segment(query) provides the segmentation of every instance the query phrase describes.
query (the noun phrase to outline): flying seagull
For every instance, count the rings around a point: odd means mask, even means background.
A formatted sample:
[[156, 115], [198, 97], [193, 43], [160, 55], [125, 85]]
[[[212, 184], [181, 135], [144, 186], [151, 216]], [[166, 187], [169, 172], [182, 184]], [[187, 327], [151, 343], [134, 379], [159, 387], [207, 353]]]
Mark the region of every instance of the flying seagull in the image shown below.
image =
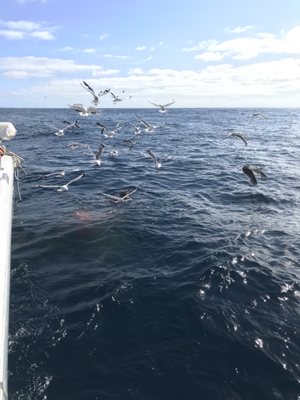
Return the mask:
[[228, 137], [231, 136], [240, 138], [245, 144], [247, 147], [247, 142], [246, 137], [243, 133], [236, 131], [232, 130], [228, 135]]
[[163, 104], [157, 104], [150, 101], [148, 102], [157, 107], [159, 107], [159, 111], [160, 113], [164, 113], [168, 110], [165, 109], [175, 103], [175, 101], [173, 98], [172, 102], [162, 105]]
[[134, 135], [138, 136], [141, 132], [141, 127], [140, 126], [132, 125], [134, 129]]
[[89, 145], [84, 143], [74, 142], [73, 142], [69, 144], [68, 143], [67, 147], [72, 149], [73, 150], [77, 149], [78, 148], [85, 148], [89, 147]]
[[253, 185], [257, 185], [257, 181], [255, 175], [255, 174], [259, 175], [262, 179], [268, 179], [268, 177], [266, 175], [260, 168], [248, 165], [246, 165], [242, 167], [242, 171], [247, 175]]
[[118, 96], [111, 92], [110, 92], [113, 98], [113, 102], [115, 105], [118, 101], [119, 102], [123, 100]]
[[55, 126], [56, 125], [49, 124], [45, 122], [42, 123], [51, 129], [55, 131], [54, 134], [59, 137], [60, 137], [64, 136], [65, 132], [66, 130], [67, 132], [67, 130], [72, 128], [71, 125], [65, 126], [67, 127], [61, 128], [61, 129]]
[[82, 178], [85, 174], [85, 171], [78, 176], [70, 181], [63, 185], [37, 185], [37, 187], [48, 189], [55, 189], [60, 192], [64, 191], [68, 191], [68, 186], [73, 183], [77, 181]]
[[251, 114], [250, 115], [251, 118], [255, 118], [266, 119], [267, 117], [263, 114], [260, 112], [255, 112]]
[[152, 152], [149, 148], [148, 150], [147, 148], [146, 153], [150, 155], [150, 156], [153, 160], [155, 164], [155, 168], [159, 169], [161, 167], [161, 163]]
[[75, 128], [79, 129], [80, 127], [77, 122], [77, 119], [76, 121], [72, 123], [66, 120], [65, 120], [62, 122], [66, 124], [70, 127], [68, 128]]
[[105, 145], [101, 143], [98, 148], [97, 152], [93, 152], [90, 146], [90, 145], [85, 146], [88, 148], [88, 149], [90, 153], [94, 159], [96, 165], [101, 166], [101, 157], [104, 151]]
[[143, 126], [145, 131], [149, 133], [153, 132], [155, 130], [155, 126], [152, 125], [148, 123], [136, 114], [135, 115], [141, 122]]
[[104, 151], [105, 146], [102, 142], [99, 147], [97, 152], [94, 155], [96, 164], [99, 166], [101, 165], [101, 157]]
[[100, 96], [102, 96], [108, 94], [110, 91], [110, 89], [107, 89], [103, 91], [100, 91], [97, 95], [94, 90], [87, 82], [83, 81], [81, 84], [81, 86], [91, 93], [93, 97], [92, 103], [96, 106], [98, 105], [99, 100]]
[[100, 128], [101, 132], [101, 134], [104, 134], [104, 136], [111, 139], [111, 137], [112, 139], [115, 133], [115, 131], [111, 131], [107, 126], [99, 122], [96, 122], [96, 125]]
[[123, 144], [129, 147], [129, 150], [131, 150], [135, 143], [136, 142], [132, 139], [124, 139], [122, 142]]

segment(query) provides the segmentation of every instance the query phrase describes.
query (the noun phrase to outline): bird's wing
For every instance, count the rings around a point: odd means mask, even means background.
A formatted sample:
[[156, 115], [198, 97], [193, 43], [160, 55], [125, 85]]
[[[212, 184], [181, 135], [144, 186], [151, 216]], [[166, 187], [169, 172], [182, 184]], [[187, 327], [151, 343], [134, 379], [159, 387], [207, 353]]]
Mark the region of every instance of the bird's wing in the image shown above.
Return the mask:
[[115, 202], [123, 202], [124, 200], [124, 198], [123, 197], [119, 197], [108, 194], [107, 193], [99, 192], [101, 194]]
[[130, 196], [137, 191], [138, 188], [137, 188], [133, 189], [133, 190], [122, 197], [124, 200], [129, 199], [129, 195]]
[[104, 145], [102, 144], [100, 144], [100, 145], [97, 152], [96, 151], [95, 157], [96, 159], [100, 159], [100, 158], [103, 153], [104, 149]]
[[114, 99], [113, 101], [122, 101], [122, 99], [120, 97], [116, 95], [112, 92], [110, 92]]
[[86, 112], [86, 110], [82, 104], [77, 103], [77, 104], [70, 105], [68, 106], [78, 112]]
[[256, 173], [262, 177], [264, 179], [268, 179], [267, 175], [259, 168], [257, 167], [251, 167], [252, 171]]
[[72, 129], [72, 125], [68, 125], [66, 126], [62, 129], [60, 130], [63, 132], [67, 131], [69, 128], [69, 130]]
[[140, 117], [136, 114], [135, 115], [146, 127], [150, 127], [150, 125]]
[[98, 94], [98, 96], [102, 96], [108, 94], [110, 91], [110, 89], [106, 89], [103, 91], [102, 89]]
[[253, 172], [252, 168], [248, 166], [243, 166], [242, 171], [247, 175], [250, 180], [250, 182], [254, 185], [258, 184], [257, 183], [257, 181]]
[[58, 189], [62, 187], [61, 185], [38, 185], [36, 186], [40, 188], [51, 189]]
[[81, 82], [81, 86], [90, 92], [94, 97], [94, 98], [98, 98], [97, 97], [94, 90], [93, 89], [93, 88], [84, 81], [83, 80], [83, 85]]
[[90, 105], [87, 109], [87, 111], [93, 114], [96, 114], [98, 110], [98, 108], [91, 106]]
[[41, 176], [43, 177], [44, 178], [45, 178], [53, 176], [63, 176], [65, 175], [65, 171], [58, 171], [50, 173], [49, 173]]
[[109, 132], [109, 128], [108, 130], [107, 126], [104, 125], [99, 122], [96, 122], [96, 125], [102, 128], [106, 131]]
[[162, 107], [162, 105], [154, 103], [150, 101], [149, 102], [149, 103], [157, 107]]
[[64, 185], [67, 186], [76, 181], [82, 178], [85, 174], [84, 172], [75, 178], [71, 180], [67, 183]]
[[263, 114], [258, 112], [256, 113], [251, 114], [251, 117], [257, 117], [262, 119], [266, 119], [266, 116]]
[[230, 136], [235, 136], [240, 138], [245, 144], [246, 146], [247, 144], [247, 140], [246, 142], [245, 136], [240, 133], [236, 132], [232, 132], [231, 134], [230, 132]]
[[146, 150], [147, 154], [149, 154], [152, 159], [156, 162], [157, 162], [157, 160], [155, 156], [151, 151], [152, 150], [148, 149]]
[[54, 130], [59, 131], [59, 128], [54, 125], [44, 122], [43, 123], [43, 124], [50, 128]]
[[90, 146], [91, 145], [88, 145], [84, 146], [88, 149], [90, 154], [94, 157], [95, 157], [95, 155]]
[[81, 147], [89, 147], [89, 145], [87, 144], [75, 142], [68, 144], [67, 147], [72, 147], [70, 148], [74, 147], [72, 148]]
[[79, 128], [79, 125], [77, 124], [78, 120], [76, 120], [76, 121], [72, 123], [68, 121], [65, 120], [62, 122], [68, 125], [68, 127], [73, 128], [74, 126], [78, 128]]
[[174, 100], [171, 102], [163, 105], [163, 107], [166, 107], [170, 106], [175, 103], [175, 100]]

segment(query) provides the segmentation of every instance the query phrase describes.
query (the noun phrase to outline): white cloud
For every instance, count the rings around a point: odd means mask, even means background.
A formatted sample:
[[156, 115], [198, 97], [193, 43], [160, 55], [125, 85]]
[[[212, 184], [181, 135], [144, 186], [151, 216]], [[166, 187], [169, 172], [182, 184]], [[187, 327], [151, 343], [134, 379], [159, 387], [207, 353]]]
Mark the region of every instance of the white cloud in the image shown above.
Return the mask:
[[107, 38], [109, 36], [107, 35], [109, 34], [105, 33], [99, 36], [100, 41], [101, 40], [103, 40]]
[[3, 29], [0, 30], [0, 36], [4, 37], [8, 39], [17, 40], [21, 40], [30, 38], [34, 38], [42, 40], [52, 40], [55, 38], [53, 33], [58, 27], [48, 27], [41, 23], [31, 22], [33, 21], [18, 20], [20, 21], [0, 21], [0, 25]]
[[201, 44], [199, 43], [203, 43], [203, 42], [198, 43], [200, 44], [192, 47], [182, 48], [182, 51], [185, 52], [193, 52], [197, 51], [201, 48], [204, 48], [199, 46], [201, 46]]
[[24, 38], [24, 33], [19, 31], [7, 30], [0, 30], [0, 36], [4, 37], [8, 39], [19, 40]]
[[107, 70], [101, 70], [93, 71], [92, 73], [93, 77], [100, 77], [116, 75], [120, 73], [120, 70], [116, 69], [111, 69]]
[[146, 50], [146, 46], [139, 46], [134, 49], [138, 51], [142, 51]]
[[18, 20], [20, 21], [1, 21], [2, 26], [3, 25], [9, 29], [25, 31], [33, 31], [38, 30], [41, 28], [41, 24], [35, 22], [22, 20]]
[[134, 68], [130, 70], [129, 70], [128, 74], [131, 75], [140, 75], [144, 74], [144, 71], [140, 68]]
[[[97, 65], [77, 64], [72, 60], [54, 59], [43, 57], [6, 57], [0, 59], [0, 71], [5, 78], [16, 79], [31, 78], [17, 84], [19, 88], [9, 93], [9, 98], [0, 97], [0, 105], [15, 104], [20, 104], [20, 99], [24, 99], [25, 106], [40, 106], [39, 100], [47, 96], [46, 106], [64, 107], [71, 102], [85, 102], [88, 94], [82, 90], [80, 83], [82, 79], [87, 80], [96, 89], [110, 88], [117, 93], [121, 88], [125, 88], [127, 93], [133, 95], [132, 99], [118, 105], [122, 107], [149, 107], [148, 99], [165, 102], [175, 97], [177, 107], [230, 107], [272, 106], [297, 106], [300, 102], [300, 59], [296, 57], [289, 57], [278, 60], [251, 63], [247, 65], [237, 66], [230, 63], [224, 63], [217, 65], [209, 65], [198, 70], [185, 70], [150, 68], [132, 68], [127, 73], [114, 69], [105, 69]], [[48, 81], [42, 85], [34, 85], [35, 78], [51, 78], [52, 84], [49, 88]], [[103, 101], [102, 105], [112, 107], [111, 99], [108, 95]], [[76, 73], [77, 79], [70, 79], [71, 75]], [[59, 99], [57, 95], [58, 86], [60, 91]], [[52, 104], [50, 100], [52, 95]]]
[[104, 56], [105, 58], [109, 58], [113, 59], [113, 58], [117, 59], [121, 59], [125, 60], [126, 59], [130, 59], [130, 57], [125, 55], [117, 55], [109, 54], [105, 54]]
[[31, 32], [30, 35], [31, 37], [43, 40], [51, 40], [55, 39], [54, 35], [48, 31], [33, 31], [35, 32]]
[[212, 52], [208, 51], [195, 56], [195, 59], [199, 59], [205, 61], [219, 61], [223, 59], [224, 58], [224, 54], [219, 52]]
[[14, 79], [50, 77], [64, 73], [93, 72], [103, 70], [99, 65], [76, 64], [73, 60], [68, 60], [53, 58], [27, 56], [29, 57], [6, 57], [0, 58], [0, 70], [5, 77]]
[[74, 50], [75, 49], [71, 46], [66, 46], [64, 47], [59, 49], [60, 51], [69, 52]]
[[46, 4], [47, 2], [47, 0], [16, 0], [16, 3], [23, 5], [28, 3], [32, 3], [37, 2], [37, 3]]
[[96, 53], [97, 50], [94, 48], [87, 48], [82, 51], [85, 53], [93, 54]]
[[151, 61], [153, 57], [151, 56], [153, 55], [149, 55], [148, 57], [142, 60], [142, 62], [147, 62]]
[[283, 54], [297, 55], [300, 54], [300, 26], [296, 26], [286, 33], [281, 33], [277, 38], [274, 34], [266, 33], [261, 33], [251, 36], [241, 37], [221, 42], [214, 40], [208, 40], [199, 42], [198, 45], [190, 48], [184, 48], [183, 51], [189, 52], [193, 52], [201, 50], [206, 50], [195, 56], [195, 58], [207, 61], [212, 61], [215, 54], [215, 60], [223, 59], [227, 57], [237, 60], [249, 60], [257, 57], [262, 54], [270, 54], [274, 55]]
[[239, 26], [235, 28], [231, 29], [229, 29], [229, 32], [234, 33], [242, 33], [253, 29], [256, 27], [253, 25], [248, 25], [246, 26]]

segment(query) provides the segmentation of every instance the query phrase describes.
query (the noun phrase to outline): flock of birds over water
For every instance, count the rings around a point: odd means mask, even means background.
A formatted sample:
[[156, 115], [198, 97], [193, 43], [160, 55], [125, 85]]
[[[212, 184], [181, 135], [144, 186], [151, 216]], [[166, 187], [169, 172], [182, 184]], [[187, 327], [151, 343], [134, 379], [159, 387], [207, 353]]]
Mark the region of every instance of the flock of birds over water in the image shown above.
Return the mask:
[[[120, 102], [125, 99], [129, 99], [133, 96], [123, 97], [116, 95], [109, 89], [102, 90], [97, 93], [86, 81], [82, 81], [80, 85], [92, 95], [91, 105], [87, 107], [80, 103], [76, 103], [68, 106], [73, 110], [81, 117], [87, 117], [93, 115], [99, 115], [102, 110], [98, 107], [101, 97], [111, 95], [113, 104]], [[16, 130], [12, 123], [4, 122], [0, 124], [0, 170], [1, 168], [1, 157], [5, 154], [12, 156], [14, 160], [15, 169], [20, 168], [25, 176], [26, 174], [22, 166], [24, 159], [8, 150], [5, 146], [1, 146], [3, 140], [8, 140], [15, 136]], [[135, 114], [136, 122], [132, 124], [133, 133], [133, 137], [129, 139], [125, 139], [121, 142], [131, 150], [135, 143], [135, 139], [140, 137], [141, 133], [150, 135], [154, 133], [157, 127], [137, 114]], [[85, 149], [91, 158], [94, 165], [100, 167], [102, 164], [102, 158], [107, 145], [101, 142], [97, 151], [93, 151], [89, 144], [78, 142], [72, 142], [66, 146], [72, 150], [81, 149]], [[104, 196], [112, 203], [119, 203], [131, 200], [131, 195], [137, 191], [139, 187], [127, 187], [114, 194], [99, 192]], [[49, 123], [43, 122], [44, 126], [53, 131], [55, 135], [61, 138], [68, 131], [80, 129], [80, 123], [78, 118], [73, 123], [64, 119], [64, 128], [59, 128]], [[242, 171], [249, 179], [251, 185], [257, 185], [257, 175], [262, 179], [268, 179], [267, 175], [258, 166], [248, 165], [242, 166]], [[68, 191], [70, 185], [83, 178], [86, 172], [81, 172], [78, 176], [64, 184], [58, 185], [38, 184], [37, 187], [44, 189], [53, 189], [59, 192]], [[99, 128], [101, 135], [106, 139], [113, 139], [122, 127], [119, 123], [113, 130], [106, 125], [99, 121], [95, 123], [95, 127]], [[248, 138], [244, 133], [231, 128], [227, 133], [226, 137], [235, 137], [239, 139], [247, 146], [248, 144]], [[160, 169], [162, 164], [161, 161], [150, 148], [147, 148], [144, 153], [153, 160], [155, 169]], [[167, 113], [167, 108], [174, 104], [174, 99], [166, 104], [160, 104], [149, 101], [149, 103], [158, 108], [158, 111], [162, 114]], [[60, 178], [65, 176], [65, 171], [57, 171], [46, 174], [40, 176], [44, 179], [51, 178]], [[111, 158], [117, 158], [119, 153], [117, 149], [111, 148], [107, 155]], [[266, 119], [265, 115], [259, 112], [255, 112], [249, 116], [256, 119]], [[20, 192], [18, 189], [20, 201], [21, 199]], [[14, 175], [18, 180], [18, 175]]]

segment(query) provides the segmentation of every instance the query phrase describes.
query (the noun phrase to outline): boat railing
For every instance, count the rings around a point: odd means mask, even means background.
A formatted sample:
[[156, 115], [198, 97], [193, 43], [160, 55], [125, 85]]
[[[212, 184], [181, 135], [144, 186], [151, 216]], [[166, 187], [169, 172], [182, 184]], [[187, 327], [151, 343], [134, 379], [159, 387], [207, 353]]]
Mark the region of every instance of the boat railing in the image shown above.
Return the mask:
[[11, 235], [12, 227], [13, 205], [14, 179], [14, 162], [12, 156], [5, 155], [1, 158], [0, 181], [0, 400], [8, 400], [7, 381], [8, 349], [9, 308], [10, 290], [10, 273], [11, 251]]

